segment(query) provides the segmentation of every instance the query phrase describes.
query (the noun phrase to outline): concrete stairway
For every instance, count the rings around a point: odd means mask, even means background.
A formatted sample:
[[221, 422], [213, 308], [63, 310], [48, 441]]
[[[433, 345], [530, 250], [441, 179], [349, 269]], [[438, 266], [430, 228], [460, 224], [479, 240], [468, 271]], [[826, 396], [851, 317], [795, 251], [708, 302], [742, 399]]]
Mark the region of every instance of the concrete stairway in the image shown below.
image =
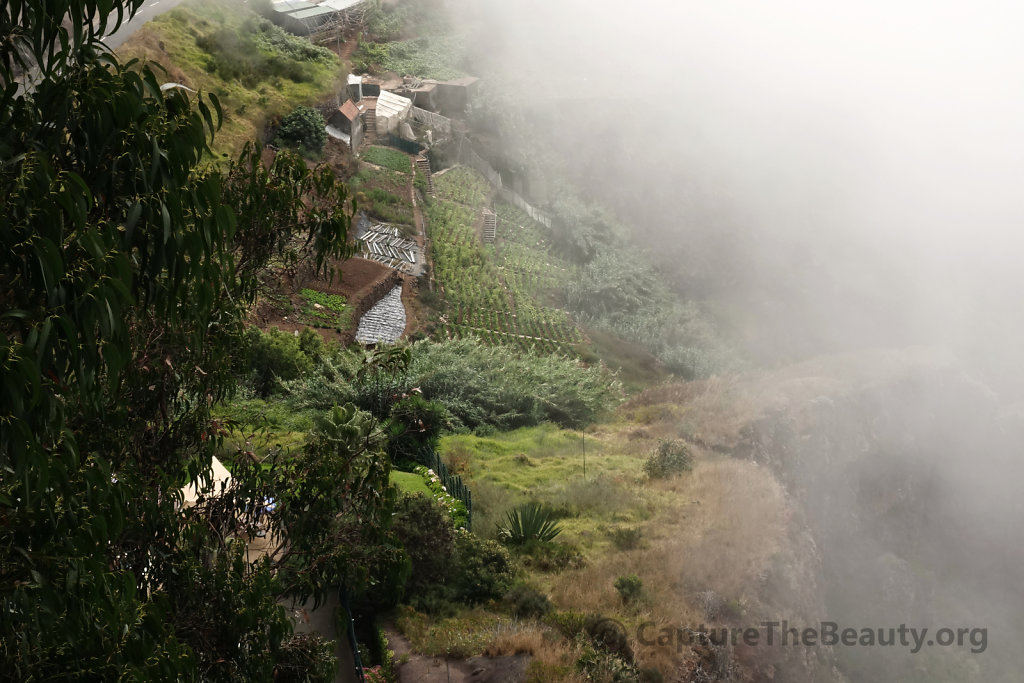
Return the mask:
[[488, 244], [494, 244], [496, 237], [496, 215], [488, 210], [484, 210], [483, 241]]
[[418, 170], [424, 173], [427, 183], [427, 194], [430, 196], [434, 196], [434, 188], [432, 178], [432, 174], [429, 159], [421, 156], [414, 159]]

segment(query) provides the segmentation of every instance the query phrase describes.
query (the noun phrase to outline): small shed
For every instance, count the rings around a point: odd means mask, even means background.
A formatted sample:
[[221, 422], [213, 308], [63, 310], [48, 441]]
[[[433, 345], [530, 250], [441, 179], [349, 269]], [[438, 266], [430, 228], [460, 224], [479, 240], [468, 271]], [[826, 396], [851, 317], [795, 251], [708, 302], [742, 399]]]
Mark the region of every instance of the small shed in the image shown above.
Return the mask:
[[437, 88], [438, 81], [414, 79], [406, 77], [402, 86], [394, 90], [395, 94], [411, 99], [413, 106], [430, 111], [436, 111], [435, 92]]
[[328, 120], [328, 125], [334, 128], [348, 138], [348, 143], [353, 151], [357, 150], [362, 143], [364, 130], [363, 121], [359, 107], [352, 100], [348, 100], [335, 111]]
[[229, 486], [232, 478], [230, 473], [217, 458], [212, 457], [211, 467], [206, 476], [209, 480], [208, 484], [203, 485], [203, 476], [182, 489], [184, 504], [187, 507], [195, 505], [200, 495], [217, 497], [222, 494]]
[[460, 79], [438, 82], [436, 88], [433, 99], [439, 112], [450, 116], [458, 116], [464, 113], [469, 102], [477, 90], [480, 79], [476, 77], [465, 77]]
[[381, 90], [377, 100], [375, 113], [376, 117], [376, 131], [378, 135], [388, 134], [399, 135], [401, 123], [409, 117], [412, 107], [412, 100], [384, 90]]
[[363, 98], [362, 85], [364, 76], [352, 74], [348, 74], [347, 79], [347, 94], [350, 99], [355, 102], [359, 102]]

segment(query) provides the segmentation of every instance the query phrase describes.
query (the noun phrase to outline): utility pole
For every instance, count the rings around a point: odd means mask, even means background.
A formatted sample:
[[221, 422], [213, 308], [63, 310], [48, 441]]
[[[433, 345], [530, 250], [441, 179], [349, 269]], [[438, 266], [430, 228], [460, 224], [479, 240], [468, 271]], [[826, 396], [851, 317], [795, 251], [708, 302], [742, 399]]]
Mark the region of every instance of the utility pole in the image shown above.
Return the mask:
[[585, 426], [582, 431], [582, 441], [583, 463], [583, 476], [586, 481], [586, 461], [585, 438]]

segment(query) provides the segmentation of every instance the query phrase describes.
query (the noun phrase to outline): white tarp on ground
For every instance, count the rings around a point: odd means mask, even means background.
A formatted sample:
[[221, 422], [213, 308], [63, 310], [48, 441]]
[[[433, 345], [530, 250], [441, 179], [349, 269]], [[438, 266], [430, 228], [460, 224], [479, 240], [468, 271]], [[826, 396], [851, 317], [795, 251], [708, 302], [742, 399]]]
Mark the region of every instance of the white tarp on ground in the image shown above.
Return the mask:
[[190, 506], [195, 504], [200, 494], [207, 495], [218, 495], [230, 485], [231, 477], [230, 473], [216, 457], [213, 457], [209, 474], [210, 482], [201, 489], [199, 488], [202, 478], [198, 479], [182, 489], [185, 505]]
[[406, 312], [401, 298], [402, 288], [399, 284], [395, 287], [360, 319], [356, 336], [356, 341], [364, 344], [387, 343], [395, 343], [404, 331], [406, 323]]
[[326, 125], [325, 128], [327, 133], [332, 137], [341, 140], [346, 144], [350, 144], [350, 135], [331, 125]]
[[391, 133], [389, 134], [399, 135], [399, 124], [409, 117], [412, 107], [412, 100], [383, 90], [379, 94], [376, 106], [376, 130], [378, 135]]

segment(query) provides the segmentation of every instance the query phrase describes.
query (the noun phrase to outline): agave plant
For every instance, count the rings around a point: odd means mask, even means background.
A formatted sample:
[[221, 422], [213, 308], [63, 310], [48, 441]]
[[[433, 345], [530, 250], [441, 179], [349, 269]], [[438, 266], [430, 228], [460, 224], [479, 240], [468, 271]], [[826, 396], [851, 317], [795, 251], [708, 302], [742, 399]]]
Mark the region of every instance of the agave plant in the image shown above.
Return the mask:
[[506, 512], [506, 524], [499, 526], [499, 537], [505, 544], [516, 545], [532, 540], [547, 542], [552, 540], [561, 532], [561, 528], [556, 522], [552, 520], [550, 511], [535, 503], [528, 503]]

